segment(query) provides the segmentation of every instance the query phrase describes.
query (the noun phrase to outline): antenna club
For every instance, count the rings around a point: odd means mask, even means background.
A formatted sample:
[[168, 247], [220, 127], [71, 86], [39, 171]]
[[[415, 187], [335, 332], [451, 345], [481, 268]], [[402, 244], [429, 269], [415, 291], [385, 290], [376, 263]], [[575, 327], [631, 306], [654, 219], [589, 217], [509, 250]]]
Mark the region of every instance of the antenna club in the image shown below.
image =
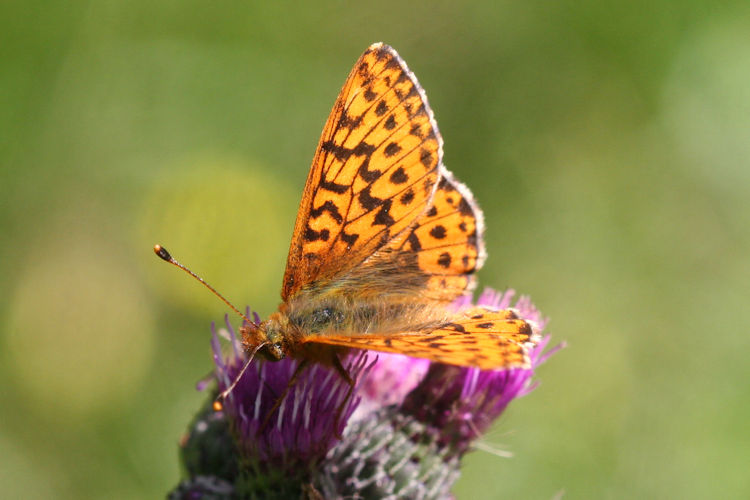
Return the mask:
[[159, 244], [154, 245], [154, 251], [157, 256], [164, 260], [168, 262], [170, 262], [173, 260], [169, 252]]
[[167, 250], [157, 243], [154, 247], [154, 251], [157, 256], [182, 270], [191, 276], [207, 288], [235, 312], [242, 317], [245, 322], [256, 327], [258, 326], [253, 322], [233, 305], [222, 295], [206, 282], [199, 276], [173, 258]]

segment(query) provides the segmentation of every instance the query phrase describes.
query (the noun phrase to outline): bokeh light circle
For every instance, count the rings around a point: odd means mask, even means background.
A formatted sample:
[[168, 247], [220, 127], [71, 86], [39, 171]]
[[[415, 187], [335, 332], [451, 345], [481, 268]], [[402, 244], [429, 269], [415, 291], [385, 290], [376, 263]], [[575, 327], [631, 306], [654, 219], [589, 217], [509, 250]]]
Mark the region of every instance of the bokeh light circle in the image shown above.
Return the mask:
[[11, 373], [15, 376], [14, 384], [44, 413], [53, 418], [84, 416], [96, 411], [115, 408], [131, 399], [141, 386], [150, 366], [154, 351], [154, 324], [150, 307], [145, 299], [142, 288], [124, 260], [115, 258], [115, 253], [106, 251], [107, 242], [70, 236], [39, 246], [39, 251], [30, 257], [10, 301], [5, 341]]
[[[267, 173], [267, 170], [226, 160], [202, 160], [156, 183], [145, 199], [139, 234], [135, 241], [142, 244], [143, 255], [150, 253], [149, 245], [162, 244], [178, 260], [200, 275], [240, 308], [250, 304], [254, 309], [267, 312], [278, 304], [280, 287], [297, 203], [286, 185]], [[144, 261], [150, 283], [158, 294], [181, 310], [197, 311], [211, 318], [227, 308], [184, 274], [148, 254], [148, 261]]]

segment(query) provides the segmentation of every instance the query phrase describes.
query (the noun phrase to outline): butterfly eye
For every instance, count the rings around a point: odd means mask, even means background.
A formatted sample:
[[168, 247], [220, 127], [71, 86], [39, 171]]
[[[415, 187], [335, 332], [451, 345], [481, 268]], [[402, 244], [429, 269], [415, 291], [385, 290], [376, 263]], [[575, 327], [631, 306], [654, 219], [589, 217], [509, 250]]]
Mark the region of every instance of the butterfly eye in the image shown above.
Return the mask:
[[283, 359], [285, 356], [282, 347], [281, 342], [275, 342], [271, 344], [267, 344], [261, 352], [267, 360], [276, 361]]

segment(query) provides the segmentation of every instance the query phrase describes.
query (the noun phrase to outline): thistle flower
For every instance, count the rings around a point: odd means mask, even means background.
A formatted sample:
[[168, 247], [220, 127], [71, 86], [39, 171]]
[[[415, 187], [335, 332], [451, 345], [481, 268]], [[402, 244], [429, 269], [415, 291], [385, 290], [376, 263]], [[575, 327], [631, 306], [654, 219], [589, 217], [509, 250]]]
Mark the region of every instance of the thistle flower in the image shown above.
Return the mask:
[[[278, 362], [253, 361], [225, 401], [221, 412], [214, 412], [208, 403], [197, 415], [180, 447], [187, 478], [171, 493], [170, 498], [384, 498], [450, 498], [450, 489], [458, 477], [461, 457], [513, 400], [535, 389], [531, 380], [535, 369], [558, 348], [543, 353], [550, 337], [546, 337], [530, 353], [530, 368], [490, 371], [445, 365], [399, 355], [354, 351], [342, 360], [355, 385], [348, 400], [349, 385], [334, 369], [315, 364], [302, 370], [267, 422], [267, 417], [295, 373], [298, 362], [287, 358]], [[232, 325], [226, 320], [226, 332], [232, 351], [223, 356], [217, 331], [212, 326], [212, 344], [218, 392], [224, 390], [235, 380], [246, 360]], [[520, 317], [531, 323], [539, 334], [547, 323], [525, 296], [513, 303], [514, 292], [497, 293], [488, 289], [479, 298], [476, 304], [498, 309], [513, 306]], [[470, 298], [453, 304], [457, 309], [471, 305]]]
[[[269, 463], [276, 467], [291, 468], [299, 463], [313, 464], [324, 457], [340, 435], [359, 401], [357, 396], [346, 399], [350, 391], [349, 384], [335, 370], [319, 365], [312, 365], [300, 371], [295, 383], [290, 386], [290, 382], [300, 363], [289, 358], [276, 362], [259, 362], [250, 365], [224, 402], [224, 409], [239, 436], [243, 456], [252, 458], [262, 464]], [[219, 390], [223, 391], [236, 379], [245, 363], [235, 332], [227, 320], [227, 327], [234, 352], [228, 361], [223, 360], [216, 329], [212, 328], [212, 344]], [[344, 367], [356, 383], [366, 369], [366, 355], [361, 354], [349, 357]], [[286, 390], [286, 396], [278, 402]]]
[[[531, 364], [530, 368], [517, 368], [505, 370], [481, 370], [474, 368], [433, 364], [417, 388], [411, 391], [401, 406], [401, 411], [441, 431], [439, 441], [460, 456], [466, 452], [474, 439], [478, 438], [505, 409], [512, 400], [528, 393], [536, 387], [531, 382], [535, 367], [542, 363], [562, 345], [543, 355], [549, 339], [546, 335], [529, 353]], [[527, 297], [521, 297], [515, 304], [514, 308], [520, 317], [531, 323], [537, 332], [541, 332], [547, 323]], [[497, 309], [506, 309], [511, 307], [515, 292], [511, 289], [502, 294], [487, 289], [478, 299], [477, 304]], [[456, 306], [460, 308], [472, 305], [468, 299], [463, 299]]]

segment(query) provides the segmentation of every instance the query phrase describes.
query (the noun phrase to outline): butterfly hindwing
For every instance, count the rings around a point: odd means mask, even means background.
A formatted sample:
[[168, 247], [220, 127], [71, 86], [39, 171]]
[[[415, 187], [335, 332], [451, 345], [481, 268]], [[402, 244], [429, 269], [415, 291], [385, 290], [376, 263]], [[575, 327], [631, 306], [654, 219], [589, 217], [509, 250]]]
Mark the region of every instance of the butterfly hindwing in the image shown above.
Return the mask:
[[391, 259], [401, 263], [415, 263], [418, 271], [423, 277], [423, 289], [418, 291], [422, 300], [451, 301], [474, 288], [474, 273], [481, 268], [486, 256], [483, 239], [484, 220], [482, 212], [474, 201], [469, 189], [456, 180], [450, 172], [443, 168], [437, 188], [430, 207], [415, 223], [410, 229], [388, 245], [384, 251], [392, 251]]
[[481, 307], [474, 307], [455, 315], [437, 327], [426, 331], [419, 331], [385, 335], [375, 332], [364, 334], [353, 332], [349, 335], [338, 333], [312, 335], [305, 338], [304, 343], [311, 342], [315, 343], [403, 354], [446, 364], [477, 367], [481, 369], [496, 369], [524, 367], [529, 366], [528, 346], [532, 345], [536, 340], [531, 324], [521, 319], [511, 310], [492, 311]]
[[384, 44], [374, 44], [360, 57], [342, 89], [326, 124], [306, 183], [292, 239], [282, 290], [282, 299], [287, 300], [301, 288], [317, 280], [330, 280], [355, 267], [413, 224], [429, 205], [437, 184], [442, 153], [442, 142], [426, 98], [416, 79], [395, 51]]

